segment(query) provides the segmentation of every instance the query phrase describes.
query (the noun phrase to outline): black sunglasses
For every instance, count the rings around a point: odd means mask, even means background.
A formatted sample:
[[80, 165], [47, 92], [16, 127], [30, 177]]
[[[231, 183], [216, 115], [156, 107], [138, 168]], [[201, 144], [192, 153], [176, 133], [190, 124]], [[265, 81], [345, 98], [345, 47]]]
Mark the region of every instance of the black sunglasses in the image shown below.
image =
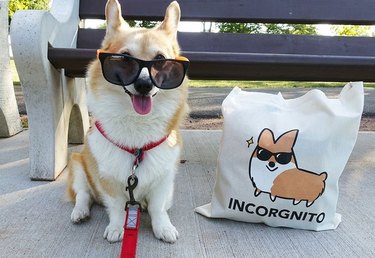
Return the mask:
[[189, 60], [184, 57], [176, 57], [176, 59], [157, 59], [149, 61], [141, 60], [125, 54], [109, 53], [98, 51], [98, 57], [101, 63], [103, 76], [110, 83], [122, 86], [130, 85], [136, 81], [143, 67], [147, 67], [151, 80], [155, 86], [161, 89], [171, 89], [176, 88], [182, 84], [189, 66]]
[[259, 160], [265, 161], [269, 160], [272, 156], [274, 156], [276, 161], [280, 164], [284, 165], [289, 163], [291, 161], [293, 153], [292, 152], [290, 153], [285, 152], [273, 153], [266, 149], [265, 149], [258, 146], [257, 147], [256, 153]]

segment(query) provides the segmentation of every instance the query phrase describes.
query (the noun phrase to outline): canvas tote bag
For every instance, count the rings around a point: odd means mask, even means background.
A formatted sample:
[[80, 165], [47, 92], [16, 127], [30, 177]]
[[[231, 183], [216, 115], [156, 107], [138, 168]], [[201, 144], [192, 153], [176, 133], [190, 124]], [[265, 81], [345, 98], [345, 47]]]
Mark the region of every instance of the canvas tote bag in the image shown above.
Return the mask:
[[321, 91], [315, 89], [298, 98], [285, 100], [281, 94], [276, 95], [243, 91], [235, 87], [221, 105], [224, 118], [223, 132], [217, 165], [216, 180], [211, 202], [194, 210], [207, 217], [224, 218], [240, 221], [266, 224], [270, 226], [315, 230], [324, 230], [335, 229], [341, 221], [341, 215], [336, 213], [336, 206], [339, 192], [338, 181], [353, 149], [357, 136], [364, 103], [363, 82], [353, 82], [347, 84], [342, 90], [338, 98], [330, 99]]

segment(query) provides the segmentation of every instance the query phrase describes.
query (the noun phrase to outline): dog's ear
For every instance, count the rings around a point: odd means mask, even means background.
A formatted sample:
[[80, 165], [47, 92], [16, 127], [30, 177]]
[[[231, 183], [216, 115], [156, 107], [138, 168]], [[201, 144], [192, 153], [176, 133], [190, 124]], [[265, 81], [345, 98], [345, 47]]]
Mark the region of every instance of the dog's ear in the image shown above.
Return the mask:
[[271, 145], [274, 144], [275, 140], [274, 139], [274, 135], [272, 131], [270, 129], [266, 128], [264, 129], [263, 129], [259, 136], [258, 141], [258, 145], [262, 147], [266, 148]]
[[177, 1], [173, 1], [168, 7], [166, 10], [165, 16], [163, 21], [159, 26], [158, 28], [164, 30], [168, 35], [172, 37], [176, 37], [177, 33], [177, 30], [180, 20], [181, 13], [179, 3], [178, 5]]
[[299, 130], [298, 129], [294, 129], [284, 133], [277, 139], [277, 143], [279, 147], [280, 149], [281, 147], [281, 151], [288, 152], [290, 152], [293, 148], [297, 138]]
[[108, 1], [105, 8], [105, 13], [107, 26], [106, 31], [106, 36], [110, 37], [120, 30], [126, 28], [130, 27], [129, 26], [124, 20], [122, 17], [121, 6], [117, 0], [108, 0]]

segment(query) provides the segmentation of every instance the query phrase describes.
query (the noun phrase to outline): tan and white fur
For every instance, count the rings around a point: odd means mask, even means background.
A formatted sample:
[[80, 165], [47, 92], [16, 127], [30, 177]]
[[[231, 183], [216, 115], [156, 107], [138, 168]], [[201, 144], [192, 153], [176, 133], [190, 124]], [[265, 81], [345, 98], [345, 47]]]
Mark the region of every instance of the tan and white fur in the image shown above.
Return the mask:
[[[178, 128], [187, 111], [187, 78], [180, 87], [170, 90], [161, 90], [150, 84], [150, 89], [141, 91], [133, 84], [125, 87], [133, 96], [142, 94], [152, 98], [152, 109], [148, 114], [142, 115], [137, 113], [130, 97], [121, 86], [111, 84], [105, 80], [102, 74], [100, 60], [95, 60], [90, 65], [88, 71], [88, 101], [89, 109], [95, 120], [100, 121], [102, 127], [110, 139], [119, 144], [139, 148], [151, 142], [156, 142], [169, 133], [168, 139], [160, 145], [148, 151], [143, 161], [137, 169], [135, 173], [138, 178], [138, 185], [134, 191], [135, 199], [142, 203], [143, 208], [147, 208], [152, 221], [152, 227], [155, 237], [167, 242], [175, 242], [179, 236], [178, 232], [171, 222], [167, 210], [171, 207], [174, 188], [174, 179], [179, 160], [181, 145], [181, 138]], [[123, 227], [125, 215], [124, 205], [129, 199], [129, 193], [125, 190], [135, 156], [118, 148], [101, 134], [96, 127], [92, 126], [87, 135], [82, 153], [74, 153], [69, 164], [68, 194], [75, 203], [71, 216], [72, 222], [77, 223], [82, 221], [90, 216], [90, 207], [94, 201], [100, 203], [105, 207], [109, 217], [109, 223], [104, 232], [104, 238], [111, 242], [120, 241], [123, 237]], [[117, 0], [108, 0], [105, 11], [107, 24], [106, 34], [102, 44], [102, 51], [116, 53], [126, 53], [141, 60], [151, 60], [160, 55], [166, 58], [176, 58], [179, 54], [179, 46], [177, 40], [177, 28], [180, 18], [180, 9], [177, 2], [172, 2], [167, 9], [164, 20], [160, 25], [153, 29], [135, 28], [130, 28], [121, 15], [121, 7]], [[144, 67], [138, 79], [149, 83], [149, 73]]]

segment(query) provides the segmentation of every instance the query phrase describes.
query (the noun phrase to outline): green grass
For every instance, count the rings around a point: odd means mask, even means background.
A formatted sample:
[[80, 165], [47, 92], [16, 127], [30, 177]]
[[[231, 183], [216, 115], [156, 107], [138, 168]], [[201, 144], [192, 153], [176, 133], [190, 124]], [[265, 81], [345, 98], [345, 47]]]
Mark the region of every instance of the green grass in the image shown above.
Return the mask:
[[[235, 87], [246, 88], [306, 88], [329, 87], [341, 87], [346, 84], [342, 82], [307, 82], [285, 81], [244, 81], [230, 80], [232, 81], [226, 80], [190, 80], [189, 85], [191, 87], [227, 87], [231, 88]], [[14, 85], [19, 85], [20, 83], [19, 79], [14, 62], [14, 60], [11, 60], [11, 66], [13, 77], [13, 81]], [[365, 87], [375, 87], [375, 83], [365, 83]]]
[[12, 74], [13, 82], [14, 85], [20, 85], [20, 82], [18, 74], [16, 68], [14, 61], [15, 60], [11, 60], [10, 62]]

